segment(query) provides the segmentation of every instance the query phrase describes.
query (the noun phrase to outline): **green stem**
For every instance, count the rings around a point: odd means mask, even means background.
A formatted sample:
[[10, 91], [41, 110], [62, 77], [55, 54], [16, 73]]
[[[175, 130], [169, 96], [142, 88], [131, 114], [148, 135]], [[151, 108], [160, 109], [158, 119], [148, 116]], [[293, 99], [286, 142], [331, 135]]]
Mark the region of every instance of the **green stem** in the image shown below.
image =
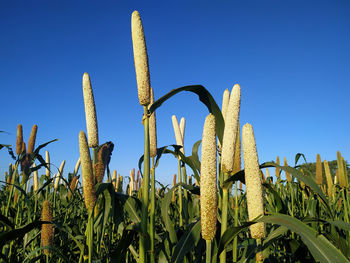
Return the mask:
[[211, 240], [206, 240], [206, 263], [211, 263]]
[[155, 227], [155, 166], [154, 157], [152, 157], [151, 179], [151, 203], [150, 222], [150, 229], [151, 249], [150, 255], [151, 259], [151, 263], [154, 263], [155, 261], [155, 249], [154, 245]]
[[[179, 199], [178, 197], [179, 207], [179, 226], [182, 227], [183, 225], [183, 219], [182, 214], [183, 208], [182, 191], [182, 187], [180, 184], [178, 187], [178, 193]], [[181, 161], [179, 157], [178, 160], [178, 173], [179, 183], [182, 183], [181, 168]]]
[[144, 106], [144, 136], [145, 134], [144, 143], [144, 168], [142, 188], [142, 192], [141, 201], [142, 205], [141, 226], [141, 232], [139, 242], [139, 263], [143, 263], [147, 261], [146, 254], [146, 240], [145, 236], [147, 235], [148, 208], [149, 198], [149, 192], [150, 170], [150, 156], [149, 133], [149, 122], [148, 111], [147, 106]]
[[[234, 226], [237, 227], [238, 225], [238, 195], [237, 184], [237, 180], [235, 183], [235, 196], [234, 213]], [[237, 235], [236, 235], [233, 242], [233, 262], [237, 262], [237, 255], [238, 239]]]
[[89, 257], [88, 262], [90, 263], [92, 262], [93, 254], [93, 218], [94, 218], [93, 214], [93, 210], [91, 211], [89, 211], [88, 225], [88, 229], [87, 238], [88, 243]]
[[[228, 190], [227, 188], [223, 188], [222, 204], [221, 227], [221, 237], [222, 237], [227, 228], [228, 214]], [[226, 263], [226, 249], [224, 249], [220, 255], [220, 263]], [[222, 177], [224, 182], [226, 180], [228, 176], [227, 174], [223, 174]]]

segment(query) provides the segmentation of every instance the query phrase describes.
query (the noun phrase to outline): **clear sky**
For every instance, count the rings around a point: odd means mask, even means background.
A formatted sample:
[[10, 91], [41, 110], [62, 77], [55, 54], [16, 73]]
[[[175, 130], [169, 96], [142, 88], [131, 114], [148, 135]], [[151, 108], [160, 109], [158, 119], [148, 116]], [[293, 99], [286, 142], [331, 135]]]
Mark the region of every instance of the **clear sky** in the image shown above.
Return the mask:
[[[241, 84], [241, 125], [249, 121], [254, 129], [260, 162], [275, 160], [276, 156], [285, 157], [293, 165], [295, 153], [304, 153], [308, 161], [315, 161], [318, 152], [322, 159], [335, 160], [338, 149], [347, 161], [350, 154], [349, 123], [350, 43], [350, 1], [214, 1], [0, 1], [0, 113], [0, 129], [8, 133], [0, 133], [0, 143], [15, 145], [17, 124], [22, 123], [24, 132], [24, 138], [27, 142], [33, 125], [38, 124], [37, 145], [56, 138], [60, 139], [41, 151], [49, 150], [52, 163], [58, 167], [62, 160], [66, 160], [65, 176], [72, 171], [79, 156], [78, 135], [80, 130], [86, 131], [82, 86], [83, 72], [89, 72], [92, 81], [98, 117], [100, 144], [110, 140], [116, 145], [109, 168], [127, 177], [131, 168], [137, 168], [138, 161], [143, 152], [143, 127], [141, 123], [143, 110], [138, 102], [131, 36], [131, 14], [134, 9], [139, 11], [143, 21], [149, 55], [151, 82], [157, 99], [172, 89], [191, 84], [200, 84], [206, 87], [221, 107], [222, 94], [225, 89], [231, 90], [235, 83]], [[186, 118], [185, 151], [190, 156], [192, 145], [201, 138], [204, 121], [208, 111], [195, 95], [187, 92], [175, 96], [157, 110], [158, 145], [162, 146], [176, 143], [171, 120], [172, 115]], [[173, 174], [177, 172], [177, 161], [171, 156], [164, 156], [157, 171], [157, 180], [163, 183], [171, 183]], [[2, 149], [0, 153], [0, 180], [11, 161], [6, 149]]]

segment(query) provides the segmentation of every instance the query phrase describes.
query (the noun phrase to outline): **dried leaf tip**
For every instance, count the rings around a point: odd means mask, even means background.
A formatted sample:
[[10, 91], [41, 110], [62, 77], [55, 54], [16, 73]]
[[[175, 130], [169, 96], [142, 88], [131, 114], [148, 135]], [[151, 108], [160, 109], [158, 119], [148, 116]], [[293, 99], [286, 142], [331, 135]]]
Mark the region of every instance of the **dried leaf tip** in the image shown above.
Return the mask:
[[135, 68], [137, 84], [138, 92], [139, 103], [144, 106], [147, 106], [150, 102], [150, 78], [148, 58], [146, 45], [143, 27], [140, 15], [138, 11], [133, 11], [131, 21], [131, 26], [133, 47]]
[[99, 145], [98, 134], [98, 127], [96, 110], [93, 92], [92, 90], [91, 83], [89, 75], [85, 72], [83, 76], [83, 95], [84, 99], [85, 111], [86, 122], [89, 147], [98, 147]]
[[[253, 130], [252, 126], [248, 123], [243, 126], [242, 131], [243, 156], [244, 162], [245, 176], [247, 196], [247, 201], [249, 220], [252, 220], [259, 216], [264, 214], [263, 200], [262, 185], [260, 173], [259, 164], [256, 146]], [[251, 236], [256, 239], [259, 239], [265, 237], [265, 227], [263, 221], [250, 226]]]
[[215, 236], [216, 231], [217, 211], [217, 163], [216, 142], [215, 123], [215, 119], [214, 115], [210, 114], [206, 117], [204, 125], [202, 138], [201, 159], [201, 166], [200, 199], [201, 221], [202, 237], [206, 240], [213, 240]]
[[96, 200], [96, 196], [94, 182], [92, 165], [87, 141], [85, 133], [82, 131], [80, 131], [79, 136], [79, 148], [81, 163], [81, 169], [83, 185], [83, 189], [85, 205], [91, 214], [93, 211], [94, 204]]

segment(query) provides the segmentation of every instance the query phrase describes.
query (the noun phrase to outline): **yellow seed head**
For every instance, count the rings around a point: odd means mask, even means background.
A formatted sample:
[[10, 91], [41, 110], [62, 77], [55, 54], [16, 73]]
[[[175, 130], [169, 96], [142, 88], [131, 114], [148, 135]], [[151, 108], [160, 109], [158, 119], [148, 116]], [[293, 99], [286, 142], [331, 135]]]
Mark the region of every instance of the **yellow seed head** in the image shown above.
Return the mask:
[[80, 158], [79, 158], [75, 166], [74, 173], [74, 175], [77, 175], [78, 171], [80, 167], [81, 162]]
[[225, 126], [224, 130], [222, 147], [221, 166], [223, 173], [232, 173], [234, 166], [234, 159], [236, 139], [238, 129], [241, 94], [240, 86], [236, 83], [232, 89], [228, 106], [226, 114]]
[[[33, 173], [33, 190], [36, 192], [38, 189], [38, 172], [36, 169]], [[35, 162], [33, 165], [33, 168], [37, 167], [36, 166]]]
[[240, 171], [241, 169], [241, 145], [240, 128], [239, 124], [238, 122], [237, 131], [235, 147], [234, 159], [233, 174], [234, 174]]
[[268, 168], [266, 168], [266, 176], [269, 177], [270, 177], [270, 176]]
[[[42, 246], [51, 246], [53, 239], [53, 225], [51, 224], [44, 224], [42, 225], [41, 236], [41, 242]], [[41, 218], [42, 221], [52, 222], [52, 214], [50, 202], [47, 200], [46, 199], [43, 203]], [[50, 250], [48, 249], [44, 249], [44, 254], [48, 255], [50, 254]]]
[[226, 119], [226, 114], [230, 98], [230, 93], [228, 89], [226, 89], [223, 94], [222, 107], [222, 115], [225, 122]]
[[[242, 132], [243, 154], [245, 174], [247, 202], [248, 210], [249, 220], [252, 220], [257, 217], [264, 214], [263, 199], [262, 185], [259, 167], [259, 163], [258, 158], [255, 140], [252, 126], [248, 123], [243, 126]], [[263, 222], [260, 222], [250, 226], [250, 230], [252, 238], [259, 239], [265, 237], [265, 227]]]
[[[150, 149], [150, 155], [151, 157], [155, 157], [157, 154], [157, 141], [156, 122], [156, 115], [155, 110], [151, 115], [149, 119], [149, 131]], [[153, 104], [154, 100], [154, 95], [152, 87], [151, 89], [151, 104]]]
[[88, 209], [90, 213], [93, 211], [94, 204], [96, 200], [95, 186], [94, 183], [93, 172], [90, 154], [85, 133], [82, 131], [80, 131], [79, 136], [79, 148], [81, 163], [81, 170], [83, 185], [83, 189], [85, 205], [87, 209]]
[[89, 77], [88, 73], [84, 73], [83, 78], [83, 93], [85, 109], [86, 122], [88, 139], [88, 143], [89, 147], [95, 147], [99, 146], [98, 133], [98, 127], [96, 110], [95, 105], [94, 97], [91, 85], [90, 77]]
[[112, 179], [112, 183], [115, 190], [117, 189], [116, 185], [117, 187], [117, 172], [115, 169], [113, 172]]
[[33, 153], [35, 146], [36, 137], [37, 133], [37, 127], [38, 129], [37, 125], [33, 125], [31, 132], [31, 133], [28, 143], [27, 149], [27, 153], [29, 154]]
[[148, 58], [146, 45], [143, 27], [140, 15], [138, 11], [134, 11], [132, 14], [131, 23], [132, 38], [134, 57], [137, 84], [138, 92], [139, 103], [144, 106], [147, 106], [150, 102], [150, 78]]
[[210, 114], [206, 117], [204, 125], [202, 138], [201, 159], [201, 165], [200, 172], [201, 176], [200, 187], [200, 200], [201, 222], [202, 235], [203, 239], [208, 240], [213, 240], [215, 236], [216, 231], [217, 211], [217, 163], [216, 142], [215, 123], [215, 119], [214, 115]]
[[46, 175], [47, 179], [50, 178], [50, 158], [49, 153], [47, 150], [45, 153], [45, 159], [47, 167], [46, 170]]
[[23, 148], [22, 150], [23, 142], [23, 132], [22, 125], [20, 124], [18, 124], [17, 128], [17, 132], [16, 149], [16, 153], [18, 156], [21, 155]]
[[96, 181], [97, 183], [101, 183], [103, 180], [103, 179], [105, 172], [107, 155], [109, 154], [108, 144], [103, 144], [100, 148], [98, 152], [97, 158], [97, 162], [95, 165], [95, 175]]
[[321, 158], [319, 154], [317, 154], [316, 161], [316, 179], [315, 179], [317, 184], [320, 185], [324, 184], [323, 183], [323, 179], [322, 166]]
[[[278, 179], [280, 176], [280, 168], [276, 167], [275, 170], [275, 175]], [[276, 160], [276, 164], [279, 165], [280, 165], [280, 163], [279, 156], [277, 156]]]
[[[285, 172], [286, 176], [287, 182], [291, 182], [292, 180], [291, 176], [289, 172]], [[288, 163], [287, 162], [286, 157], [284, 157], [284, 166], [288, 166]]]

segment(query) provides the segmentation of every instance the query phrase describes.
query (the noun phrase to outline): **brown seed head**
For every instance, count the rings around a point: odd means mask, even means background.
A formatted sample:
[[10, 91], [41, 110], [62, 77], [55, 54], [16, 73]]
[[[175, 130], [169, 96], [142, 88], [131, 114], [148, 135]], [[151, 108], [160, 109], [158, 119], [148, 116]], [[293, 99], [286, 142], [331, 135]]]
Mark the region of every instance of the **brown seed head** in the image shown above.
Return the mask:
[[98, 134], [98, 128], [97, 117], [94, 98], [89, 75], [85, 72], [83, 76], [83, 93], [85, 109], [86, 122], [88, 138], [88, 142], [89, 147], [98, 147], [99, 145]]
[[[53, 239], [53, 225], [51, 224], [44, 224], [42, 225], [41, 236], [41, 242], [42, 246], [51, 246]], [[41, 218], [42, 221], [52, 222], [52, 215], [50, 202], [47, 200], [46, 199], [43, 203]], [[48, 255], [50, 254], [50, 250], [48, 249], [44, 249], [44, 254]]]
[[28, 143], [27, 149], [27, 153], [29, 154], [33, 153], [35, 146], [36, 137], [37, 133], [37, 127], [38, 129], [37, 125], [33, 125], [31, 132], [31, 133]]
[[236, 139], [238, 129], [239, 121], [239, 117], [241, 94], [241, 90], [239, 85], [235, 84], [231, 92], [229, 103], [226, 114], [225, 126], [224, 130], [222, 148], [221, 164], [221, 168], [223, 172], [229, 174], [233, 172], [234, 164], [234, 159]]
[[132, 14], [131, 23], [132, 38], [134, 57], [137, 84], [138, 92], [139, 103], [144, 106], [147, 106], [150, 102], [150, 77], [148, 59], [147, 51], [144, 33], [143, 27], [140, 15], [138, 11], [134, 11]]
[[203, 239], [208, 240], [213, 240], [215, 236], [216, 232], [217, 210], [217, 159], [216, 146], [215, 119], [214, 115], [210, 114], [206, 117], [204, 125], [202, 138], [201, 159], [201, 166], [200, 170], [201, 174], [200, 189], [200, 200], [201, 222], [202, 235]]
[[69, 187], [70, 191], [68, 191], [68, 198], [69, 200], [72, 196], [72, 194], [73, 194], [77, 187], [78, 180], [78, 176], [74, 176], [72, 179], [72, 180]]
[[81, 169], [83, 185], [83, 189], [85, 205], [91, 214], [92, 213], [95, 201], [96, 201], [96, 197], [93, 173], [91, 161], [90, 154], [89, 150], [85, 133], [82, 131], [80, 131], [79, 136], [79, 148], [81, 163]]
[[16, 149], [16, 153], [18, 156], [21, 155], [23, 148], [22, 150], [23, 142], [23, 132], [22, 125], [20, 124], [18, 124], [17, 128], [17, 132]]
[[[252, 126], [248, 123], [243, 126], [242, 132], [243, 152], [245, 175], [247, 201], [249, 220], [252, 220], [259, 216], [264, 214], [263, 199], [262, 185], [259, 167], [259, 163], [258, 158], [255, 140]], [[265, 237], [265, 227], [263, 222], [260, 222], [250, 226], [250, 230], [252, 238], [259, 239]]]

